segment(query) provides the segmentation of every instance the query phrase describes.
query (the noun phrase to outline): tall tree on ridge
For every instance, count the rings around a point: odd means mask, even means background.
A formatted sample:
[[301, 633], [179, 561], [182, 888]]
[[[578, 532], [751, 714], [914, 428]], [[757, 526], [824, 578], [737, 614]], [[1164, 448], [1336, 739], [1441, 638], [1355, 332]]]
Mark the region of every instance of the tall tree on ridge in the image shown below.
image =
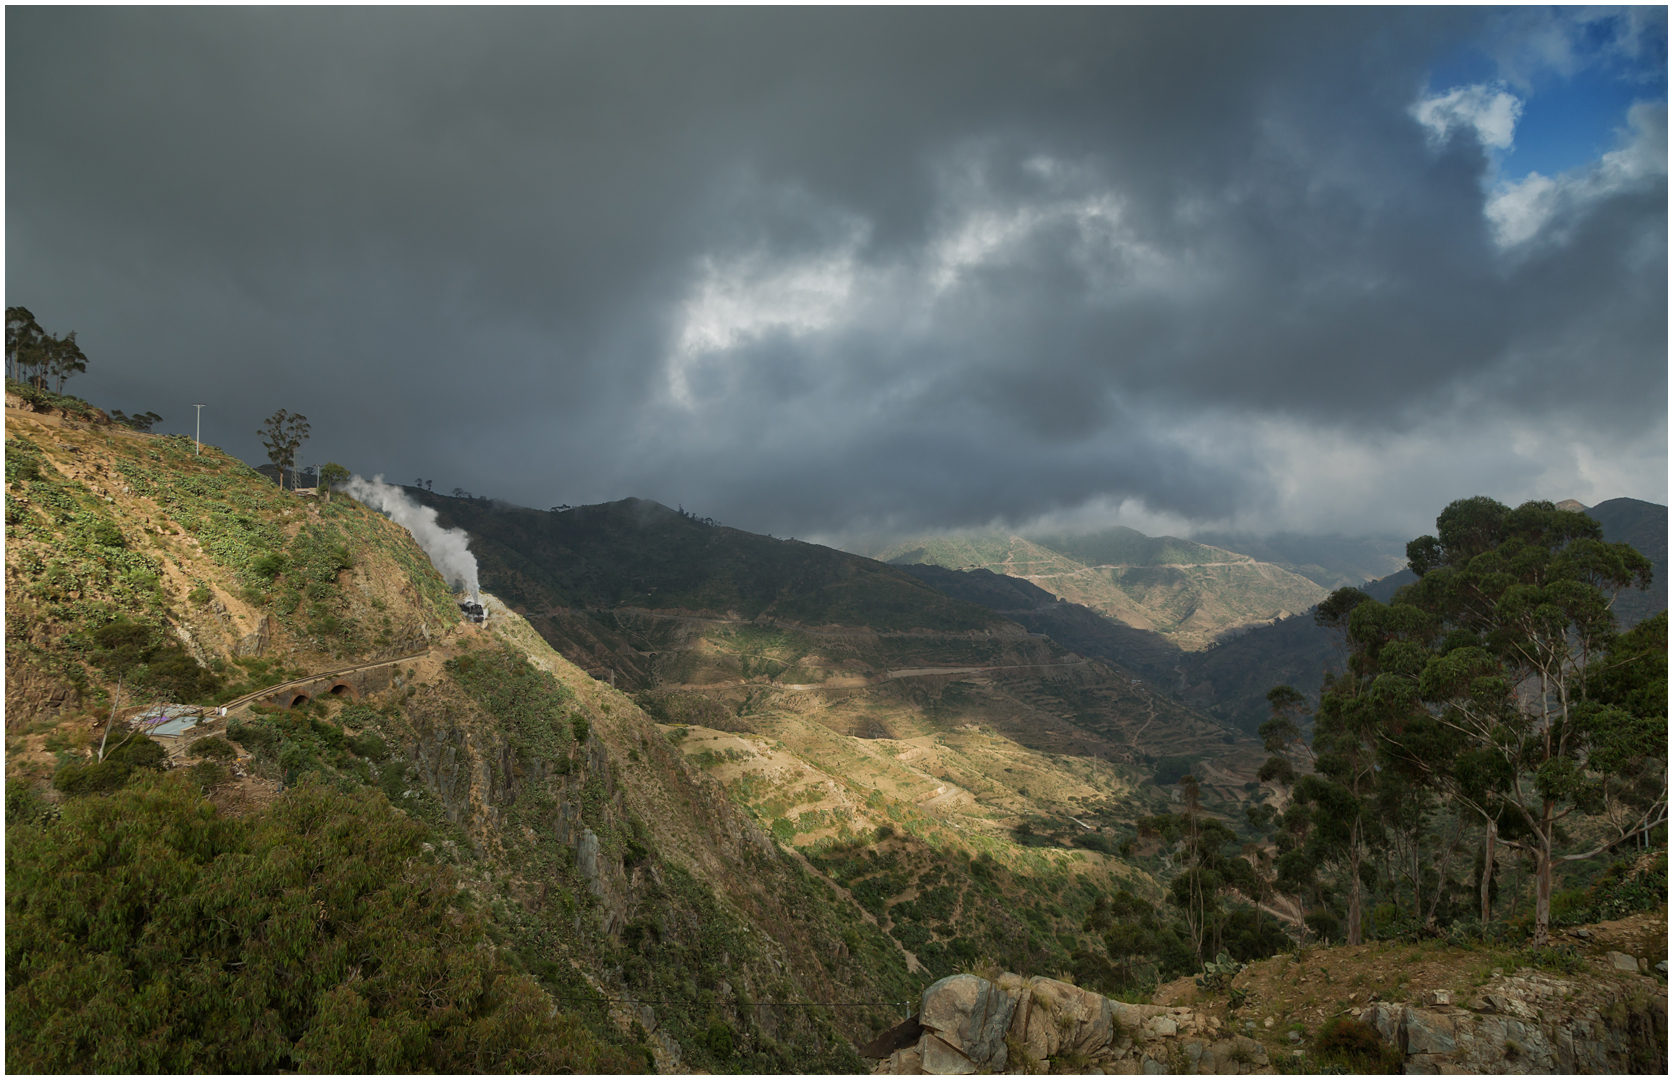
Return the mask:
[[309, 436], [310, 427], [305, 416], [298, 414], [292, 414], [281, 408], [264, 422], [264, 426], [256, 433], [262, 437], [270, 461], [280, 470], [279, 485], [283, 490], [286, 470], [294, 467], [296, 453]]
[[49, 374], [56, 379], [55, 392], [61, 393], [66, 379], [74, 374], [85, 372], [87, 358], [76, 342], [76, 331], [71, 331], [62, 338], [48, 338], [45, 347], [46, 367]]
[[6, 308], [6, 331], [5, 346], [8, 375], [22, 381], [24, 367], [36, 366], [44, 343], [48, 338], [29, 309], [19, 306]]
[[351, 472], [336, 462], [329, 462], [320, 469], [318, 477], [318, 486], [324, 499], [329, 502], [333, 485], [350, 480]]

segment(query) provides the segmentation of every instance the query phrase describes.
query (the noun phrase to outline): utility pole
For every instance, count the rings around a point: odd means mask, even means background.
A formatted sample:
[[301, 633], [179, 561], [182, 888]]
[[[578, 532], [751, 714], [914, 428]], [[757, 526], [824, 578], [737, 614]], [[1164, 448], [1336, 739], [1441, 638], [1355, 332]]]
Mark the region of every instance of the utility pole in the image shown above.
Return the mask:
[[194, 442], [194, 456], [199, 456], [201, 453], [201, 410], [207, 403], [193, 403], [193, 407], [197, 410], [196, 418], [197, 416], [196, 436]]

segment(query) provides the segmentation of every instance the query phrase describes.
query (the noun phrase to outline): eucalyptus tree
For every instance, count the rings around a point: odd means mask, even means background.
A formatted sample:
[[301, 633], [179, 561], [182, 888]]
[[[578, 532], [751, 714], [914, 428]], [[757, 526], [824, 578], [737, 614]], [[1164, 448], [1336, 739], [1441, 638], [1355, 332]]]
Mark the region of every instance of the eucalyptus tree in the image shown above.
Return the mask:
[[318, 488], [321, 495], [325, 500], [329, 502], [334, 485], [347, 482], [352, 475], [348, 469], [336, 462], [329, 462], [320, 469], [318, 476]]
[[[1287, 878], [1295, 882], [1321, 863], [1335, 866], [1346, 893], [1346, 940], [1351, 946], [1362, 943], [1364, 902], [1372, 873], [1371, 853], [1383, 841], [1384, 821], [1378, 801], [1384, 787], [1379, 749], [1385, 728], [1399, 709], [1382, 680], [1385, 662], [1407, 663], [1397, 648], [1385, 658], [1385, 647], [1421, 629], [1430, 619], [1416, 612], [1392, 612], [1358, 589], [1346, 588], [1334, 592], [1315, 611], [1315, 621], [1340, 633], [1345, 647], [1345, 671], [1326, 674], [1312, 719], [1311, 756], [1312, 771], [1293, 780], [1294, 799], [1307, 809], [1305, 842], [1299, 854], [1288, 854]], [[1260, 772], [1262, 779], [1292, 780], [1292, 774], [1280, 754], [1299, 739], [1306, 701], [1293, 688], [1281, 685], [1267, 695], [1275, 714], [1260, 730], [1268, 750], [1274, 754]]]
[[[1370, 656], [1377, 673], [1369, 692], [1378, 702], [1387, 759], [1469, 807], [1501, 842], [1526, 854], [1535, 864], [1535, 945], [1548, 943], [1553, 869], [1558, 862], [1590, 858], [1667, 820], [1665, 782], [1644, 799], [1633, 819], [1622, 818], [1620, 808], [1633, 785], [1626, 777], [1639, 762], [1665, 760], [1667, 712], [1651, 713], [1629, 696], [1609, 701], [1590, 691], [1599, 671], [1630, 664], [1614, 655], [1618, 642], [1611, 602], [1623, 589], [1649, 587], [1650, 561], [1628, 545], [1604, 543], [1599, 523], [1579, 512], [1559, 510], [1550, 502], [1530, 502], [1512, 510], [1490, 499], [1478, 497], [1453, 503], [1437, 518], [1437, 533], [1408, 544], [1409, 565], [1420, 579], [1385, 606], [1372, 601], [1356, 607], [1349, 632], [1357, 655]], [[1575, 814], [1603, 824], [1603, 841], [1564, 841]]]
[[308, 437], [311, 429], [304, 415], [290, 413], [282, 408], [266, 420], [256, 434], [262, 437], [269, 459], [279, 470], [279, 486], [283, 490], [286, 470], [293, 468], [297, 452]]
[[38, 366], [44, 359], [43, 345], [49, 339], [29, 309], [19, 306], [6, 308], [6, 326], [5, 347], [8, 375], [22, 381], [24, 368]]
[[87, 371], [87, 357], [76, 342], [76, 331], [71, 331], [62, 338], [48, 338], [45, 344], [45, 366], [49, 375], [56, 380], [55, 392], [62, 393], [64, 383], [70, 376]]

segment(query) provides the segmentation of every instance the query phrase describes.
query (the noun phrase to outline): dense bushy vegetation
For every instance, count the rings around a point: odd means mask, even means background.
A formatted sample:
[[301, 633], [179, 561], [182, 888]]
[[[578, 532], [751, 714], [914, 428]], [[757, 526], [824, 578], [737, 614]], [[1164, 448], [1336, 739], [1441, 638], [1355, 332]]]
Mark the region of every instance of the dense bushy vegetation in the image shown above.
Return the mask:
[[7, 788], [7, 1066], [18, 1071], [207, 1072], [638, 1071], [643, 1060], [603, 1045], [572, 1021], [553, 1013], [548, 998], [486, 945], [486, 920], [457, 888], [452, 871], [423, 857], [424, 830], [373, 793], [345, 794], [307, 783], [256, 816], [234, 820], [217, 815], [182, 776], [136, 780], [114, 795], [71, 800], [56, 821]]
[[97, 760], [84, 762], [70, 761], [60, 765], [53, 777], [53, 787], [70, 796], [112, 791], [124, 786], [136, 769], [160, 770], [166, 753], [158, 742], [132, 732], [107, 750]]
[[1127, 993], [1156, 983], [1157, 977], [1191, 971], [1189, 950], [1150, 949], [1145, 961], [1114, 975], [1098, 959], [1101, 937], [1111, 926], [1099, 913], [1107, 909], [1109, 895], [1087, 875], [1073, 871], [1074, 862], [1053, 870], [1048, 865], [1008, 867], [987, 851], [968, 856], [920, 843], [907, 834], [897, 838], [893, 826], [881, 826], [877, 835], [811, 848], [806, 853], [818, 868], [840, 884], [937, 978], [956, 972], [990, 967], [1030, 974], [1074, 973], [1083, 986]]

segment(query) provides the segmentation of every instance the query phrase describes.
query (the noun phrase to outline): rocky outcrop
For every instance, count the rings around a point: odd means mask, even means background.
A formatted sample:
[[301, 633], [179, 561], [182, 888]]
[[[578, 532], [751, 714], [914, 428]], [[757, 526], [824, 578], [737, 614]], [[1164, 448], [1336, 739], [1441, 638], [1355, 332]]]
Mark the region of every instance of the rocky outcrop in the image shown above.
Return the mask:
[[968, 974], [945, 977], [924, 990], [918, 1015], [907, 1023], [921, 1025], [922, 1033], [917, 1044], [893, 1051], [873, 1072], [897, 1074], [967, 1074], [981, 1072], [1063, 1072], [1119, 1074], [1274, 1072], [1263, 1048], [1255, 1040], [1221, 1030], [1220, 1021], [1185, 1008], [1125, 1004], [1057, 980], [1005, 973], [992, 981]]
[[1443, 999], [1426, 1006], [1377, 1002], [1359, 1011], [1359, 1018], [1377, 1028], [1383, 1038], [1406, 1054], [1406, 1073], [1620, 1073], [1665, 1071], [1667, 1003], [1666, 985], [1645, 976], [1624, 982], [1566, 979], [1523, 968], [1509, 977], [1497, 974], [1467, 1006], [1452, 1006]]
[[918, 1047], [927, 1072], [944, 1073], [991, 1072], [1003, 1069], [1007, 1058], [1006, 1037], [1016, 1006], [1016, 997], [990, 982], [973, 975], [956, 975], [942, 979], [926, 990], [922, 998], [918, 1021], [926, 1031]]
[[[964, 973], [943, 979], [924, 990], [919, 1013], [896, 1031], [922, 1031], [911, 1046], [881, 1035], [874, 1046], [892, 1048], [873, 1072], [899, 1074], [967, 1074], [981, 1072], [1115, 1074], [1275, 1073], [1264, 1047], [1254, 1039], [1232, 1032], [1216, 1017], [1184, 1007], [1124, 1004], [1060, 981], [1005, 974], [992, 981]], [[1456, 1003], [1446, 990], [1427, 993], [1423, 1004], [1374, 1002], [1352, 1012], [1403, 1054], [1406, 1073], [1662, 1073], [1667, 1061], [1667, 995], [1665, 982], [1641, 974], [1620, 980], [1566, 979], [1525, 968], [1508, 977], [1498, 973], [1467, 1003]]]

